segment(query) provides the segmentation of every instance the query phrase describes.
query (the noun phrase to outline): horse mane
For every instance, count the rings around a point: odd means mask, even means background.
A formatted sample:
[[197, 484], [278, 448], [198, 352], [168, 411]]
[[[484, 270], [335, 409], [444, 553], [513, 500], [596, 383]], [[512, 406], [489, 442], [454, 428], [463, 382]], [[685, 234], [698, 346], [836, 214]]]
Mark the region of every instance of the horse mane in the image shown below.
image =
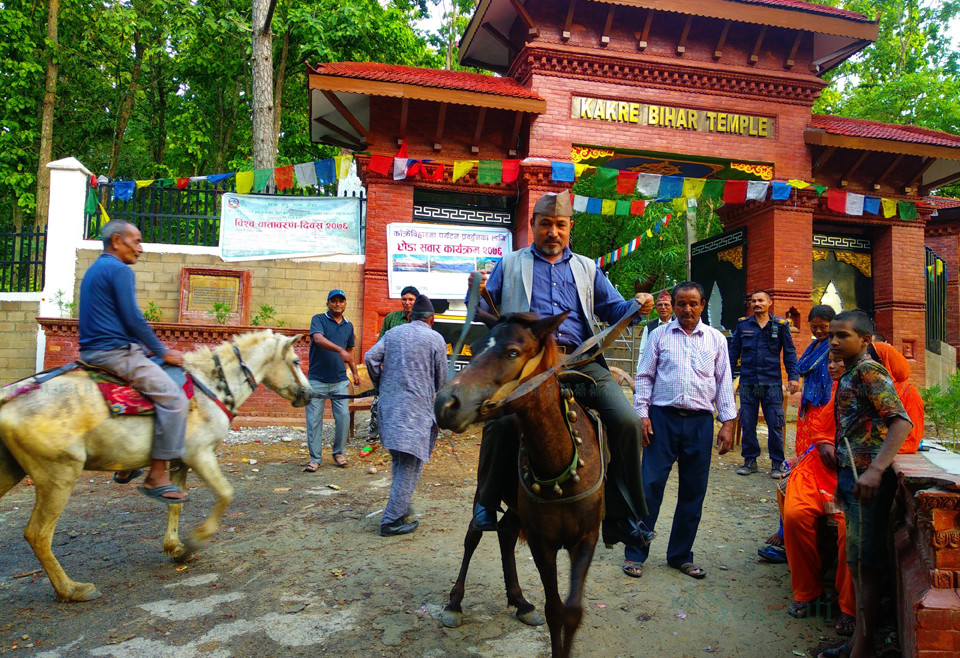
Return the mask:
[[222, 357], [227, 356], [234, 358], [233, 349], [234, 345], [243, 353], [251, 348], [264, 342], [276, 335], [269, 329], [259, 331], [234, 335], [231, 340], [222, 342], [219, 346], [212, 349], [208, 346], [200, 346], [193, 350], [184, 353], [184, 365], [189, 369], [196, 369], [203, 370], [210, 367], [214, 351]]

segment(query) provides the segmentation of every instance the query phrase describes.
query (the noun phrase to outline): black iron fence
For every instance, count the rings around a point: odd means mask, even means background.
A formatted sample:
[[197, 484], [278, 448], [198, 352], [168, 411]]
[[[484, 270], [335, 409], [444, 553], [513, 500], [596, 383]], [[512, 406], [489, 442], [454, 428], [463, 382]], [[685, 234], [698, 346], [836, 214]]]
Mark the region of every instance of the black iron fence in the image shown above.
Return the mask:
[[0, 292], [40, 292], [43, 288], [46, 239], [46, 230], [38, 231], [4, 232], [0, 233]]
[[[235, 191], [235, 179], [231, 178], [215, 185], [205, 181], [196, 181], [181, 189], [172, 184], [159, 186], [155, 184], [135, 190], [131, 200], [121, 200], [114, 197], [114, 183], [102, 183], [92, 190], [99, 203], [103, 205], [111, 219], [121, 219], [137, 226], [145, 243], [154, 243], [201, 246], [215, 246], [219, 245], [220, 219], [220, 201], [223, 194]], [[268, 186], [259, 195], [330, 197], [335, 195], [336, 184], [332, 185], [278, 190]], [[101, 213], [98, 207], [94, 212], [85, 214], [84, 238], [89, 239], [100, 239]], [[365, 219], [365, 194], [362, 190], [346, 196], [361, 197], [361, 218]], [[361, 232], [366, 228], [361, 224]]]
[[926, 307], [926, 349], [940, 355], [940, 342], [947, 342], [946, 324], [948, 271], [946, 262], [942, 259], [929, 247], [925, 247]]

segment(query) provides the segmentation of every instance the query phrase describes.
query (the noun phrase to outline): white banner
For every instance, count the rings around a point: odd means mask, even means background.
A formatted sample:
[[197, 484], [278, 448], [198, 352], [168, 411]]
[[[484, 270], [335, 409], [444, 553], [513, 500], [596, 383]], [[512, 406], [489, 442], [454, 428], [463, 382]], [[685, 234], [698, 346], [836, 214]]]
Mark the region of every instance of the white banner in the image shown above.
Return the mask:
[[352, 197], [314, 197], [241, 195], [229, 193], [223, 195], [221, 202], [220, 255], [225, 262], [341, 254], [361, 254], [360, 217], [360, 199]]
[[512, 250], [512, 233], [509, 229], [465, 226], [406, 223], [392, 223], [387, 225], [388, 285], [390, 298], [399, 298], [401, 290], [411, 284], [428, 297], [442, 299], [463, 299], [467, 293], [469, 273], [475, 270], [491, 272], [502, 256]]

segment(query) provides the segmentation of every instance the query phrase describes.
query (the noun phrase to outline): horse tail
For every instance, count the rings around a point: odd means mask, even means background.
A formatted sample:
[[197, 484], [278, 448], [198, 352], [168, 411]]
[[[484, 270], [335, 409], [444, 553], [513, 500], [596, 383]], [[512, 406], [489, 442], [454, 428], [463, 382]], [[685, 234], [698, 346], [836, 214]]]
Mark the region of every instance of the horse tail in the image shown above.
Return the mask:
[[26, 473], [3, 442], [0, 439], [0, 499], [4, 495], [25, 477]]

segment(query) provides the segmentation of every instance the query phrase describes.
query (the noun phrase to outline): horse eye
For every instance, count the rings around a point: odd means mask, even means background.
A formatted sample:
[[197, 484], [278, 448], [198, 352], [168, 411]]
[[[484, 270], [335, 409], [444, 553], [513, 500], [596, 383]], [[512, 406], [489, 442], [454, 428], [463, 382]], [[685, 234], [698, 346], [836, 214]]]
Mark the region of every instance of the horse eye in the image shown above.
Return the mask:
[[519, 351], [515, 350], [511, 350], [507, 352], [507, 358], [512, 359], [516, 359], [519, 355]]

